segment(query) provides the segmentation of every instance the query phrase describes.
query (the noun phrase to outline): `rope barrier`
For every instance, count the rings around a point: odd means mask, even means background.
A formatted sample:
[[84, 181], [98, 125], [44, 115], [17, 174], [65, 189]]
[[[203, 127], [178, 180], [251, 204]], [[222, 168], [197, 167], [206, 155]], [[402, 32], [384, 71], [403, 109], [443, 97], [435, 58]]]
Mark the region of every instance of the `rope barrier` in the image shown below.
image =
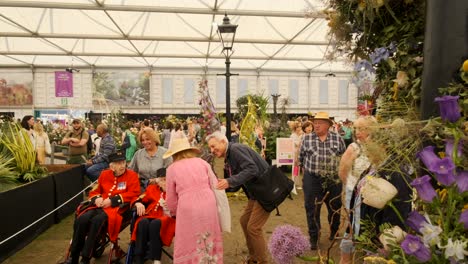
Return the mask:
[[90, 184], [78, 193], [53, 210], [37, 220], [22, 229], [4, 240], [0, 242], [0, 246], [1, 245], [18, 235], [37, 223], [50, 215], [61, 208], [68, 203], [80, 195], [97, 182], [97, 180]]

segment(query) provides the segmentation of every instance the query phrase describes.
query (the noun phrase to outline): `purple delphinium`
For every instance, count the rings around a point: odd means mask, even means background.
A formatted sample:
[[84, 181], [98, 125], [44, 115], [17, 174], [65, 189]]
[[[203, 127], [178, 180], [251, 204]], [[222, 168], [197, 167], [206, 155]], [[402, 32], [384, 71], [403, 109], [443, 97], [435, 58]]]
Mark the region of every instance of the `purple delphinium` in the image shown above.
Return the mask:
[[370, 62], [366, 60], [360, 60], [355, 64], [354, 71], [358, 72], [367, 70], [368, 71], [374, 73], [375, 73], [375, 70]]
[[407, 225], [414, 230], [420, 233], [420, 229], [423, 225], [424, 223], [428, 223], [427, 222], [424, 216], [422, 215], [417, 211], [414, 211], [410, 212], [406, 220], [405, 219], [405, 224]]
[[371, 60], [372, 64], [379, 64], [382, 60], [386, 60], [388, 59], [390, 54], [388, 49], [384, 47], [379, 47], [381, 48], [377, 48], [369, 55]]
[[423, 176], [418, 178], [416, 178], [412, 181], [410, 185], [416, 188], [420, 198], [424, 201], [427, 202], [432, 202], [433, 198], [437, 195], [435, 191], [430, 182], [431, 178], [430, 176], [426, 175]]
[[411, 255], [415, 257], [421, 262], [426, 262], [430, 260], [431, 258], [431, 253], [429, 249], [425, 246], [420, 237], [413, 235], [409, 234], [408, 233], [403, 241], [402, 240], [401, 246], [405, 253], [409, 255]]
[[293, 263], [293, 259], [297, 256], [303, 255], [310, 247], [310, 243], [307, 238], [307, 237], [302, 234], [300, 228], [289, 225], [283, 225], [275, 228], [268, 244], [268, 248], [272, 257], [276, 263], [281, 264], [286, 264]]
[[462, 193], [466, 191], [468, 191], [468, 171], [461, 171], [455, 176], [456, 184], [460, 193]]
[[460, 110], [458, 104], [458, 100], [459, 96], [444, 96], [440, 97], [435, 97], [435, 102], [439, 103], [440, 114], [442, 119], [442, 120], [452, 122], [452, 123], [457, 121], [461, 116]]
[[423, 162], [426, 167], [427, 168], [432, 171], [433, 170], [431, 170], [434, 163], [440, 159], [434, 152], [435, 147], [433, 146], [428, 146], [424, 148], [416, 155], [422, 162]]
[[[453, 159], [453, 155], [454, 141], [453, 139], [448, 139], [447, 141], [446, 139], [445, 150], [446, 157], [449, 157]], [[458, 146], [457, 155], [459, 158], [462, 154], [463, 141], [461, 140], [460, 139]]]
[[450, 157], [445, 157], [445, 158], [437, 160], [435, 162], [430, 170], [431, 171], [435, 173], [436, 177], [437, 180], [442, 184], [446, 186], [450, 186], [451, 184], [455, 182], [455, 177], [454, 179], [453, 173], [455, 166], [452, 161]]
[[464, 228], [468, 230], [468, 209], [466, 210], [465, 210], [461, 213], [459, 221], [461, 223], [463, 223], [464, 227]]

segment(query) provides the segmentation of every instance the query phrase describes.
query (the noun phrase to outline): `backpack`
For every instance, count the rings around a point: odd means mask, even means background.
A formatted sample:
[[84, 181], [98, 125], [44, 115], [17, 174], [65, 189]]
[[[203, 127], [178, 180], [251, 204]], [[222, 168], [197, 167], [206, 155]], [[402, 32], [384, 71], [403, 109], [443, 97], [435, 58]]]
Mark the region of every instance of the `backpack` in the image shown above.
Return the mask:
[[250, 181], [246, 184], [247, 189], [267, 212], [270, 212], [277, 209], [277, 214], [279, 214], [277, 207], [289, 196], [294, 186], [294, 182], [290, 179], [276, 166], [270, 166], [261, 176], [254, 179]]

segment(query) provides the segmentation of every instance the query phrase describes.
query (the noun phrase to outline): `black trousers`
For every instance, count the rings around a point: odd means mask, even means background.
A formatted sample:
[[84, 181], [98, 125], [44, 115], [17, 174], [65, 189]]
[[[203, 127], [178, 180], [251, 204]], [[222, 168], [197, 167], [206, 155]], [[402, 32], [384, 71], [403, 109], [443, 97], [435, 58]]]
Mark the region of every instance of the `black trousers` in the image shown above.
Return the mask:
[[148, 259], [155, 260], [161, 260], [162, 250], [162, 242], [160, 237], [161, 221], [158, 219], [152, 219], [144, 218], [138, 223], [137, 232], [137, 237], [135, 243], [135, 260], [137, 264], [143, 264], [147, 252], [148, 250]]
[[320, 202], [328, 191], [330, 193], [324, 201], [324, 202], [328, 210], [328, 221], [330, 225], [331, 234], [333, 235], [338, 231], [340, 223], [340, 209], [342, 205], [341, 198], [342, 184], [329, 181], [326, 182], [326, 188], [323, 187], [324, 179], [319, 175], [311, 173], [306, 171], [303, 178], [303, 183], [304, 199], [308, 226], [310, 239], [311, 244], [316, 245], [319, 238], [318, 236], [321, 226], [320, 222], [321, 204], [315, 204], [316, 201]]
[[94, 247], [98, 236], [107, 226], [107, 216], [105, 212], [100, 208], [96, 208], [98, 209], [93, 209], [86, 212], [74, 220], [74, 230], [72, 242], [71, 247], [71, 251], [72, 263], [78, 263], [78, 259], [80, 255], [80, 251], [82, 257], [90, 259], [92, 256]]

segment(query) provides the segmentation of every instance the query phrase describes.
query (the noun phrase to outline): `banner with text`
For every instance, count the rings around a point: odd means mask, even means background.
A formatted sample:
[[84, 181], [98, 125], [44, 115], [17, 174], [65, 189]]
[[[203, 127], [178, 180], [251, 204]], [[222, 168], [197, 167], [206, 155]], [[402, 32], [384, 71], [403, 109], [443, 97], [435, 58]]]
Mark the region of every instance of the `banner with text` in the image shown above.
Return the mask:
[[55, 74], [55, 96], [58, 97], [73, 97], [73, 74], [69, 72], [65, 71], [56, 71]]

